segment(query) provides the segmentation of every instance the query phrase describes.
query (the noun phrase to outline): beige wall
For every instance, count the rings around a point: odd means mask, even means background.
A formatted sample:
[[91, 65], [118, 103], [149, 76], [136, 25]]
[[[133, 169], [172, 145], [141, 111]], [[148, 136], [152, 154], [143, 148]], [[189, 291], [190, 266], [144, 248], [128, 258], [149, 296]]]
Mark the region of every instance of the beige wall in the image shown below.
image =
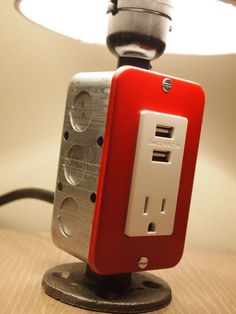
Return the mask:
[[[0, 194], [21, 187], [41, 187], [53, 190], [55, 183], [60, 141], [67, 87], [70, 79], [74, 73], [84, 71], [96, 71], [111, 70], [115, 68], [116, 59], [107, 51], [106, 47], [83, 44], [63, 37], [45, 30], [25, 20], [13, 10], [13, 1], [1, 0], [0, 7], [0, 40], [1, 44], [0, 55], [0, 112]], [[236, 195], [236, 143], [235, 139], [236, 127], [236, 55], [211, 57], [181, 56], [166, 55], [154, 62], [154, 70], [199, 82], [204, 87], [206, 94], [206, 106], [198, 161], [188, 229], [187, 244], [191, 246], [196, 246], [236, 250]], [[12, 203], [0, 208], [0, 227], [6, 227], [28, 230], [49, 230], [52, 210], [52, 206], [35, 200], [25, 200]]]

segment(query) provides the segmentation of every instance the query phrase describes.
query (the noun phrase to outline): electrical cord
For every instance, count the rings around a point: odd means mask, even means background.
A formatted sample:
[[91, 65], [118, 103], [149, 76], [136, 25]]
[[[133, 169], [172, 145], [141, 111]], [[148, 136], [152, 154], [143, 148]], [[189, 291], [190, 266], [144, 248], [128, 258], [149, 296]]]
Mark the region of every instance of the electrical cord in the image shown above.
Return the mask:
[[26, 189], [21, 189], [15, 190], [0, 196], [0, 206], [1, 206], [13, 201], [25, 198], [29, 198], [38, 199], [46, 202], [53, 203], [54, 197], [54, 193], [50, 191], [42, 189], [34, 188], [24, 188]]

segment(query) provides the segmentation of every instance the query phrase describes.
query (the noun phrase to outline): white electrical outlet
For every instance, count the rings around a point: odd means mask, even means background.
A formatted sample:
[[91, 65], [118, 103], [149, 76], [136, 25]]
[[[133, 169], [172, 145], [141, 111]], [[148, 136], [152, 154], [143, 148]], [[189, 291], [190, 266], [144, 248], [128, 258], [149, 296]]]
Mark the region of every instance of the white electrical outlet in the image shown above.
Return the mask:
[[168, 235], [172, 234], [173, 230], [179, 187], [186, 133], [188, 120], [184, 117], [143, 110], [140, 114], [139, 126], [136, 147], [136, 151], [132, 179], [125, 230], [125, 234], [129, 236], [145, 236]]

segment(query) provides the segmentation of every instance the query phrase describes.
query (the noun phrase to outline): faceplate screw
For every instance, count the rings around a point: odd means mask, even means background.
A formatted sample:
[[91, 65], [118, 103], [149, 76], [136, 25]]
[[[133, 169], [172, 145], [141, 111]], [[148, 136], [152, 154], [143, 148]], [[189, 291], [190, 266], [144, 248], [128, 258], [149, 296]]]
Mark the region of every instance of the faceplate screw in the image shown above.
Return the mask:
[[169, 92], [170, 91], [172, 87], [172, 83], [171, 79], [167, 78], [165, 78], [162, 83], [163, 90], [166, 92]]
[[143, 269], [147, 267], [148, 262], [148, 258], [146, 257], [141, 257], [138, 262], [138, 267], [141, 269]]

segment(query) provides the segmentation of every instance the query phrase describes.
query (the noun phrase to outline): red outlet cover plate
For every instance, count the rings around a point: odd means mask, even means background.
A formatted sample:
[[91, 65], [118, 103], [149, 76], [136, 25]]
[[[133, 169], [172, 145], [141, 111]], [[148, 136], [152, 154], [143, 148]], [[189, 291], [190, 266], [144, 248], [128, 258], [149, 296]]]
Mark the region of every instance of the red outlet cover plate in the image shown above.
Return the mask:
[[[204, 94], [202, 89], [198, 84], [145, 70], [132, 67], [122, 67], [115, 72], [112, 80], [107, 120], [105, 133], [95, 209], [90, 244], [88, 263], [93, 271], [100, 274], [111, 274], [141, 271], [137, 264], [141, 257], [148, 257], [148, 264], [145, 270], [168, 268], [175, 266], [181, 258], [183, 252], [190, 202], [199, 141], [204, 105]], [[129, 237], [124, 234], [132, 175], [139, 119], [140, 110], [148, 110], [186, 117], [188, 120], [188, 124], [178, 197], [173, 234], [166, 236], [138, 237]], [[172, 82], [172, 87], [169, 92], [165, 92], [162, 86], [163, 80], [168, 77]]]

